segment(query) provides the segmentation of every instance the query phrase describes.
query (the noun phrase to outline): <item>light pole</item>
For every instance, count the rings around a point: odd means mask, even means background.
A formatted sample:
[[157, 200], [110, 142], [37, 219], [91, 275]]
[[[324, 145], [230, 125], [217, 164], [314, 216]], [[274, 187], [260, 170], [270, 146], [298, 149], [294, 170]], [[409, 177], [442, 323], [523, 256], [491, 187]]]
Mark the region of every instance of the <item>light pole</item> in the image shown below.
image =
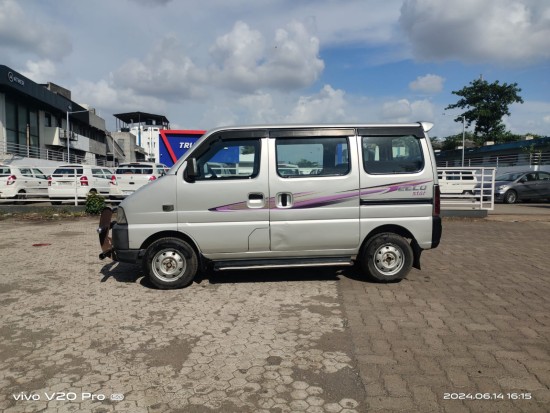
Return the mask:
[[460, 116], [462, 119], [463, 126], [462, 143], [462, 167], [464, 167], [464, 163], [465, 147], [465, 116]]
[[90, 109], [86, 110], [72, 111], [72, 106], [70, 105], [68, 106], [68, 110], [66, 113], [66, 122], [67, 132], [66, 136], [67, 142], [67, 158], [68, 158], [67, 162], [70, 163], [70, 132], [69, 115], [72, 114], [88, 112], [90, 111]]

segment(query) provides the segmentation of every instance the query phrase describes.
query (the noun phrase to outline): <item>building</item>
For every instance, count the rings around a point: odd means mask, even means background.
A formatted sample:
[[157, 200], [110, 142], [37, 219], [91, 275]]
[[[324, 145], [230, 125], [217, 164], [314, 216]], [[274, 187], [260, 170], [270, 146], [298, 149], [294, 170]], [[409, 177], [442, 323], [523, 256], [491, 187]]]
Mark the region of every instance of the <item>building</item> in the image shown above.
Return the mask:
[[[500, 170], [512, 171], [513, 170], [523, 170], [530, 167], [547, 170], [550, 166], [550, 137], [544, 137], [533, 139], [528, 135], [524, 140], [504, 143], [500, 144], [489, 144], [481, 147], [473, 148], [465, 148], [464, 153], [464, 167], [494, 167]], [[456, 149], [454, 150], [438, 151], [435, 155], [438, 167], [461, 167], [462, 149]]]
[[128, 162], [139, 161], [149, 161], [154, 162], [158, 161], [159, 155], [159, 132], [162, 130], [168, 130], [170, 126], [167, 118], [163, 115], [159, 115], [142, 112], [130, 112], [126, 113], [115, 114], [114, 116], [117, 120], [117, 132], [113, 133], [115, 140], [122, 146], [129, 148], [132, 146], [131, 140], [133, 139], [130, 135], [134, 136], [135, 140], [133, 143], [136, 147]]
[[[95, 109], [72, 101], [70, 91], [52, 83], [38, 84], [7, 66], [0, 65], [0, 159], [7, 160], [15, 158], [36, 158], [59, 162], [72, 162], [104, 165], [108, 163], [108, 149], [107, 140], [109, 136], [106, 131], [105, 120], [96, 114]], [[111, 161], [115, 162], [118, 153], [115, 147], [111, 152]], [[67, 132], [67, 119], [69, 124], [69, 132]], [[117, 146], [113, 141], [110, 146]]]

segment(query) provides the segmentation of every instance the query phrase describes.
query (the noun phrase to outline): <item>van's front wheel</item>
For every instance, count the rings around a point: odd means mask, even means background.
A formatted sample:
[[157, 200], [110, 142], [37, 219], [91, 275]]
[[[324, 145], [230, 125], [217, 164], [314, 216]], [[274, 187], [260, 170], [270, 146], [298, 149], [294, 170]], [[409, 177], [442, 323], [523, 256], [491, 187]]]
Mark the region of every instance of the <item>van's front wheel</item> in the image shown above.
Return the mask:
[[412, 248], [407, 240], [397, 234], [389, 233], [382, 233], [369, 240], [362, 258], [362, 267], [368, 274], [372, 278], [377, 281], [384, 282], [389, 282], [401, 280], [408, 274], [412, 266], [413, 260], [413, 253]]
[[198, 266], [198, 258], [193, 248], [186, 242], [176, 238], [162, 238], [151, 244], [147, 250], [145, 256], [145, 268], [149, 275], [151, 282], [157, 287], [161, 289], [168, 289], [181, 288], [190, 284], [193, 280], [197, 272]]

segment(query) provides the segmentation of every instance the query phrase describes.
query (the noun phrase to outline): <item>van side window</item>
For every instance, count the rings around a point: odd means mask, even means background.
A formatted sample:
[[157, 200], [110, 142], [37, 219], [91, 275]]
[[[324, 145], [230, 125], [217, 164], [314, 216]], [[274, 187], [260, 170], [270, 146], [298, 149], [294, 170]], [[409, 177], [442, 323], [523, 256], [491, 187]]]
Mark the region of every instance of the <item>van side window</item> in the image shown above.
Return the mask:
[[335, 176], [341, 176], [346, 175], [350, 172], [349, 143], [347, 137], [306, 137], [302, 138], [278, 138], [276, 144], [277, 171], [278, 175], [284, 178]]
[[366, 172], [370, 174], [384, 174], [407, 173], [412, 173], [421, 171], [424, 167], [424, 159], [420, 140], [414, 136], [409, 135], [403, 136], [363, 136], [362, 141], [363, 165]]
[[216, 141], [208, 150], [197, 158], [197, 164], [199, 171], [199, 175], [195, 180], [224, 179], [249, 179], [254, 178], [258, 175], [260, 167], [261, 143], [259, 139], [255, 139], [237, 140], [230, 139]]

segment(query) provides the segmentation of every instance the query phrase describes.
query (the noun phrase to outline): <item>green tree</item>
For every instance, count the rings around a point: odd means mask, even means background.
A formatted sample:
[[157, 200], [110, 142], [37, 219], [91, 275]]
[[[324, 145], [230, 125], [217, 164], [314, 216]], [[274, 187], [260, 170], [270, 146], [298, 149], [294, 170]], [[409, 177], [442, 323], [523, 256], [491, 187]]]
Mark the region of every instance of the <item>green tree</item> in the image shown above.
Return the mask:
[[462, 122], [462, 116], [464, 116], [468, 127], [475, 122], [475, 141], [481, 143], [492, 140], [497, 142], [507, 135], [502, 119], [506, 115], [510, 116], [509, 106], [514, 103], [523, 103], [523, 99], [519, 95], [520, 89], [516, 83], [509, 84], [505, 83], [501, 84], [497, 81], [489, 84], [486, 80], [478, 79], [470, 82], [470, 85], [452, 93], [461, 97], [457, 103], [447, 106], [444, 110], [460, 109], [467, 110], [455, 118], [455, 122]]
[[[463, 142], [463, 138], [462, 133], [458, 134], [445, 137], [441, 142], [441, 150], [453, 150], [460, 146], [462, 146]], [[466, 132], [464, 141], [466, 149], [467, 148], [475, 146], [473, 142], [474, 142], [474, 137], [472, 132]]]
[[318, 162], [311, 161], [303, 158], [302, 159], [295, 163], [300, 167], [302, 168], [317, 167], [319, 166]]

